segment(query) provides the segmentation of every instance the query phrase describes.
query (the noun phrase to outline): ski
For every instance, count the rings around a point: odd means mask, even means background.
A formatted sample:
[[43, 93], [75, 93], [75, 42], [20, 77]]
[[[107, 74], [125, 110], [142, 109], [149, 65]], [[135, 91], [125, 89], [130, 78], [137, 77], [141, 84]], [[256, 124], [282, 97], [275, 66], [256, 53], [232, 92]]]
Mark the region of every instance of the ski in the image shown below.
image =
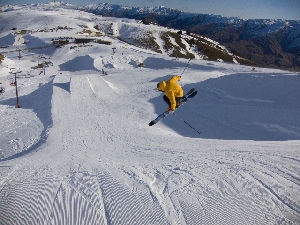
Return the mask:
[[[188, 101], [189, 100], [193, 98], [197, 93], [197, 91], [195, 91], [195, 88], [193, 88], [178, 101], [178, 105], [177, 108], [178, 108]], [[172, 110], [169, 107], [166, 111], [159, 115], [156, 119], [152, 120], [149, 124], [149, 126], [152, 126], [157, 123], [164, 118], [169, 114], [170, 114]]]
[[179, 106], [178, 107], [185, 103], [185, 102], [191, 98], [193, 98], [197, 93], [197, 91], [195, 91], [195, 88], [192, 88], [189, 92], [182, 97], [181, 98], [178, 102]]

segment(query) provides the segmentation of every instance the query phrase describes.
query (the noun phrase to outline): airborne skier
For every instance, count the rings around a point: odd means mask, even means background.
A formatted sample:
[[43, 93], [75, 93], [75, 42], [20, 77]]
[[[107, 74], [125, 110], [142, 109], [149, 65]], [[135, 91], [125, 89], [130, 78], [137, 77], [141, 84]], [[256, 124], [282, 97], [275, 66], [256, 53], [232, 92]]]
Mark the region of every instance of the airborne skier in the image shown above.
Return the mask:
[[[184, 95], [183, 96], [183, 91], [179, 84], [175, 81], [180, 81], [181, 77], [182, 76], [174, 76], [166, 82], [163, 81], [157, 84], [157, 89], [165, 93], [163, 97], [164, 101], [169, 105], [169, 108], [164, 112], [159, 115], [156, 119], [152, 120], [149, 124], [149, 126], [153, 126], [164, 118], [169, 114], [173, 114], [193, 129], [198, 133], [200, 134], [202, 133], [198, 131], [190, 125], [185, 121], [180, 118], [179, 116], [174, 113], [175, 109], [179, 107], [194, 97], [197, 93], [193, 87], [189, 92], [188, 92]], [[191, 59], [190, 59], [188, 63], [189, 63]]]
[[164, 101], [169, 105], [169, 110], [172, 110], [174, 113], [175, 109], [180, 105], [178, 105], [178, 101], [180, 100], [183, 95], [183, 91], [179, 84], [175, 82], [180, 80], [181, 76], [174, 76], [166, 82], [163, 81], [157, 84], [157, 86], [158, 90], [159, 90], [165, 93], [165, 94], [163, 97]]
[[163, 81], [157, 84], [157, 89], [165, 93], [163, 97], [164, 101], [169, 105], [169, 107], [166, 111], [159, 115], [156, 119], [152, 120], [149, 124], [149, 126], [152, 126], [164, 118], [169, 114], [173, 114], [177, 116], [174, 112], [176, 108], [180, 107], [182, 105], [194, 97], [197, 93], [197, 91], [195, 91], [195, 88], [192, 88], [187, 94], [183, 95], [183, 91], [179, 84], [175, 82], [180, 80], [181, 76], [174, 76], [166, 82]]

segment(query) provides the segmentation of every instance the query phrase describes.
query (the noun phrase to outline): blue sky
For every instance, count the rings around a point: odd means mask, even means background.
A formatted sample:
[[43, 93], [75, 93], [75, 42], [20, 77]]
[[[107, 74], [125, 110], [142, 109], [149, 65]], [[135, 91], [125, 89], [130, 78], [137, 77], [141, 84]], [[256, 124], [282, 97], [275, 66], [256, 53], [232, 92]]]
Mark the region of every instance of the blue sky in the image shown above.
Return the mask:
[[[81, 6], [90, 4], [107, 3], [131, 6], [162, 6], [179, 9], [185, 12], [199, 13], [219, 15], [230, 17], [240, 17], [244, 19], [277, 19], [296, 20], [300, 20], [300, 0], [171, 0], [112, 0], [89, 0], [85, 1], [81, 0], [64, 0], [63, 2]], [[51, 0], [0, 0], [0, 6], [8, 4], [48, 3]]]

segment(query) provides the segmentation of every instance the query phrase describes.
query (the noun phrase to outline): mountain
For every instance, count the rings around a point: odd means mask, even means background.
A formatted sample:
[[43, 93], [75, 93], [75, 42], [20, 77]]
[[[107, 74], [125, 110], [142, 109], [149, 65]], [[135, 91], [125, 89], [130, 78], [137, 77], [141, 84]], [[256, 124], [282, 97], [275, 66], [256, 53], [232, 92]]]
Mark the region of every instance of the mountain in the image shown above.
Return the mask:
[[[0, 52], [3, 56], [0, 67], [0, 84], [1, 88], [0, 107], [0, 224], [18, 225], [29, 224], [65, 224], [136, 225], [147, 224], [170, 225], [186, 224], [225, 225], [229, 224], [240, 225], [290, 224], [295, 225], [300, 223], [300, 124], [299, 115], [300, 105], [299, 72], [267, 68], [255, 68], [237, 63], [222, 62], [220, 56], [224, 53], [224, 58], [239, 59], [218, 43], [207, 38], [152, 24], [146, 25], [134, 19], [98, 16], [94, 14], [77, 10], [73, 6], [42, 4], [16, 7], [0, 14]], [[147, 125], [169, 106], [163, 100], [164, 93], [157, 90], [157, 83], [166, 81], [176, 75], [182, 76], [179, 83], [185, 93], [193, 87], [199, 93], [184, 105], [153, 126]], [[202, 54], [192, 40], [204, 46]], [[185, 58], [171, 57], [172, 53], [187, 57]], [[214, 55], [214, 49], [221, 50]]]
[[138, 19], [177, 29], [185, 30], [197, 34], [208, 37], [219, 42], [229, 48], [234, 52], [237, 52], [263, 66], [293, 70], [299, 70], [300, 64], [300, 21], [282, 20], [247, 20], [239, 18], [229, 18], [220, 16], [203, 14], [185, 13], [179, 10], [161, 7], [129, 7], [102, 3], [98, 5], [90, 5], [80, 8], [82, 10], [100, 15], [122, 17]]
[[[127, 43], [131, 44], [154, 51], [158, 53], [168, 55], [172, 57], [184, 58], [201, 59], [216, 61], [222, 61], [241, 64], [245, 65], [258, 66], [258, 64], [251, 60], [233, 52], [212, 39], [199, 35], [187, 32], [147, 23], [146, 20], [142, 22], [134, 19], [124, 19], [124, 23], [114, 23], [113, 19], [110, 21], [104, 22], [100, 24], [95, 23], [92, 27], [83, 27], [85, 31], [81, 32], [87, 37], [111, 36]], [[103, 4], [102, 12], [105, 16], [105, 11], [109, 10], [115, 16], [122, 16], [117, 12], [120, 12], [120, 8], [123, 10], [127, 9], [127, 13], [131, 14], [135, 14], [139, 8], [129, 9], [119, 6], [112, 6], [108, 4]], [[25, 8], [39, 8], [45, 10], [52, 10], [59, 6], [70, 9], [72, 6], [61, 3], [50, 4], [24, 5]], [[161, 6], [156, 8], [148, 8], [145, 12], [155, 12], [161, 15], [168, 15], [174, 11], [171, 9], [165, 9]], [[11, 33], [6, 36], [0, 38], [0, 43], [1, 47], [5, 47], [13, 37]], [[21, 8], [21, 6], [13, 6], [9, 7], [3, 7], [3, 11], [8, 11]], [[99, 5], [96, 10], [100, 10]], [[148, 26], [142, 24], [146, 22]]]

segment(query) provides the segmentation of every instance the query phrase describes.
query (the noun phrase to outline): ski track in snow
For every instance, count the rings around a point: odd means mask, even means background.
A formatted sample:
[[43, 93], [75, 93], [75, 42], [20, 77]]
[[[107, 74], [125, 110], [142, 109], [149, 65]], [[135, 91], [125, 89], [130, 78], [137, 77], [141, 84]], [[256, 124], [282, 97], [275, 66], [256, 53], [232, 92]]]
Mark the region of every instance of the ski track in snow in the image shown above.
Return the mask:
[[[0, 81], [7, 91], [0, 97], [0, 159], [0, 224], [143, 224], [300, 224], [300, 179], [299, 136], [300, 132], [299, 113], [299, 74], [272, 69], [258, 68], [254, 73], [250, 67], [226, 63], [192, 60], [186, 69], [187, 59], [175, 59], [130, 45], [106, 35], [106, 38], [114, 43], [110, 46], [93, 43], [89, 46], [70, 49], [71, 44], [58, 48], [37, 49], [22, 52], [23, 58], [18, 60], [19, 51], [8, 53], [0, 68]], [[34, 30], [68, 25], [72, 30], [45, 33], [39, 32], [23, 37], [30, 40], [30, 46], [34, 48], [34, 43], [50, 43], [52, 38], [63, 36], [76, 36], [85, 23], [92, 30], [95, 22], [106, 29], [112, 19], [115, 33], [121, 36], [131, 35], [140, 36], [148, 29], [132, 20], [98, 17], [88, 13], [65, 9], [53, 11], [25, 10], [2, 12], [2, 17], [12, 25], [1, 24], [1, 37], [6, 37], [13, 26]], [[186, 68], [180, 83], [185, 91], [195, 87], [199, 94], [177, 111], [178, 115], [202, 132], [200, 136], [171, 114], [151, 128], [147, 124], [166, 108], [161, 92], [156, 91], [156, 83], [180, 74]], [[8, 74], [12, 67], [22, 69], [22, 74], [31, 73], [31, 77], [20, 76], [18, 83], [20, 109], [16, 108], [15, 87], [10, 86]], [[46, 75], [39, 75], [40, 71], [31, 69], [41, 61], [41, 54], [52, 61], [54, 65], [46, 69]], [[158, 27], [154, 35], [162, 49], [163, 43], [158, 34], [162, 28]], [[145, 63], [145, 68], [137, 67], [139, 63]], [[116, 54], [112, 54], [112, 47], [116, 47]], [[103, 76], [102, 69], [109, 73]], [[129, 33], [131, 28], [136, 34]]]

